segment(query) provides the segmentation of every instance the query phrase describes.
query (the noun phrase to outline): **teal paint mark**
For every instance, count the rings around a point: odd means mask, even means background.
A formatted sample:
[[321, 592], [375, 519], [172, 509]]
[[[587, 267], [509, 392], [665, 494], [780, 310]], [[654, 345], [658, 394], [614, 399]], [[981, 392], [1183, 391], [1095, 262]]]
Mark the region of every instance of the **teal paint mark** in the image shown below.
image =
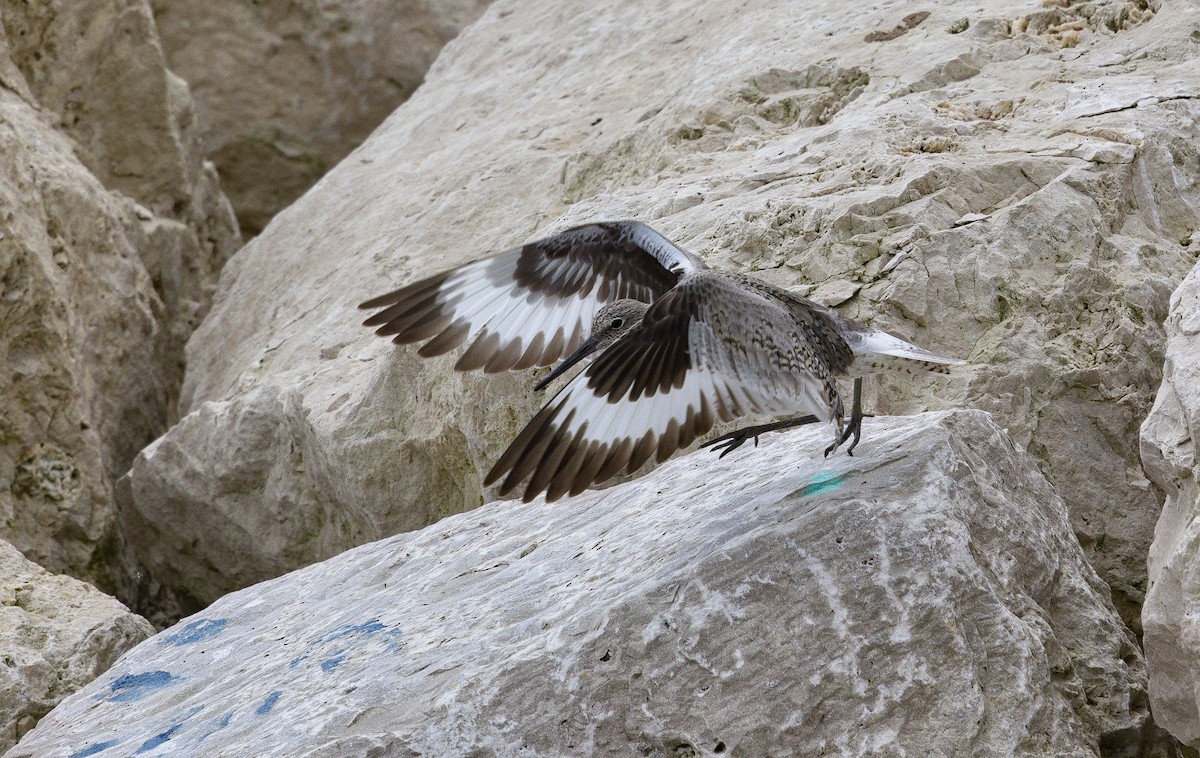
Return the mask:
[[113, 694], [108, 697], [109, 702], [127, 702], [139, 700], [151, 693], [167, 686], [178, 679], [167, 672], [160, 670], [120, 676], [109, 686]]
[[801, 496], [805, 496], [833, 491], [840, 488], [844, 482], [844, 476], [831, 472], [820, 472], [812, 477], [809, 481], [798, 493]]
[[161, 733], [148, 739], [135, 751], [135, 755], [151, 750], [167, 742], [178, 729], [183, 726], [183, 722], [180, 722]]
[[85, 758], [96, 754], [118, 744], [119, 740], [115, 739], [111, 739], [80, 749], [70, 754], [69, 758]]
[[255, 713], [258, 715], [265, 715], [269, 714], [282, 694], [281, 691], [274, 691], [267, 696], [261, 705], [257, 707]]
[[179, 631], [163, 638], [161, 644], [179, 646], [196, 643], [218, 635], [228, 623], [228, 619], [200, 619], [189, 623]]

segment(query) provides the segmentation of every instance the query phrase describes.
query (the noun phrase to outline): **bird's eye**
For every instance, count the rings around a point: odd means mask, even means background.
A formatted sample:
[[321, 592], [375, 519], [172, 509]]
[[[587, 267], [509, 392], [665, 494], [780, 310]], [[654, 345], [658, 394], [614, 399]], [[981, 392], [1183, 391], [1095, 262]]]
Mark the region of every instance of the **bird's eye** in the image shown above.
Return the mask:
[[616, 328], [620, 328], [623, 324], [623, 318], [618, 317], [613, 319], [611, 323], [611, 327]]

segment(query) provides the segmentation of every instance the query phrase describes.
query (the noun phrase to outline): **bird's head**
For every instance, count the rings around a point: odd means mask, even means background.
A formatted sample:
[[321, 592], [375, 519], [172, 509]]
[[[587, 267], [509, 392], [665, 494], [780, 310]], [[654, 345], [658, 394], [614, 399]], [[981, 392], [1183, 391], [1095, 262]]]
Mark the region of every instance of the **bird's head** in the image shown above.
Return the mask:
[[566, 358], [548, 375], [535, 385], [535, 390], [541, 390], [552, 381], [589, 354], [606, 349], [640, 323], [649, 307], [647, 303], [631, 299], [613, 301], [601, 308], [594, 317], [589, 337], [571, 355]]

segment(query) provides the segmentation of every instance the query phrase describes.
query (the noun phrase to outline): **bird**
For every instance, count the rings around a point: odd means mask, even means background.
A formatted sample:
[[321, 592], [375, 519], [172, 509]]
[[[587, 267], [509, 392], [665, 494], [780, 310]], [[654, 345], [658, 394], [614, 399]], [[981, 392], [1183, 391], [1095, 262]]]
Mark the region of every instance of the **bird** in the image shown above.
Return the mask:
[[[965, 361], [932, 352], [752, 276], [709, 268], [702, 260], [641, 221], [619, 220], [584, 224], [433, 275], [360, 304], [361, 309], [376, 311], [362, 323], [398, 344], [423, 343], [417, 352], [421, 357], [439, 356], [469, 342], [453, 368], [491, 373], [559, 365], [534, 387], [540, 390], [588, 356], [593, 360], [558, 390], [508, 446], [484, 478], [484, 487], [500, 483], [496, 493], [504, 497], [525, 482], [524, 503], [544, 493], [547, 502], [578, 494], [619, 474], [638, 471], [652, 456], [660, 463], [713, 429], [718, 422], [790, 415], [784, 420], [740, 429], [708, 442], [723, 448], [722, 456], [763, 432], [807, 423], [832, 422], [833, 433], [827, 456], [852, 437], [851, 454], [861, 435], [861, 377], [879, 371], [947, 373]], [[854, 404], [848, 424], [836, 380], [854, 378]]]

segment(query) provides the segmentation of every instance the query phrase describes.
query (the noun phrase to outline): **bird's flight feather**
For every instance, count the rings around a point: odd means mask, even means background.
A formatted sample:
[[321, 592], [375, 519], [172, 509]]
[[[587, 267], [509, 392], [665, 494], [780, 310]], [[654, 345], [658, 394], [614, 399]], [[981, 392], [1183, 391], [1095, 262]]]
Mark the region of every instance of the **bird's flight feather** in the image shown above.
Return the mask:
[[650, 303], [673, 287], [682, 275], [704, 265], [651, 228], [632, 220], [584, 225], [435, 275], [361, 304], [360, 309], [381, 309], [363, 322], [381, 336], [391, 336], [396, 343], [424, 342], [418, 353], [425, 357], [440, 355], [470, 341], [455, 369], [494, 372], [550, 365], [575, 349], [584, 338], [598, 309], [605, 304], [625, 297]]

